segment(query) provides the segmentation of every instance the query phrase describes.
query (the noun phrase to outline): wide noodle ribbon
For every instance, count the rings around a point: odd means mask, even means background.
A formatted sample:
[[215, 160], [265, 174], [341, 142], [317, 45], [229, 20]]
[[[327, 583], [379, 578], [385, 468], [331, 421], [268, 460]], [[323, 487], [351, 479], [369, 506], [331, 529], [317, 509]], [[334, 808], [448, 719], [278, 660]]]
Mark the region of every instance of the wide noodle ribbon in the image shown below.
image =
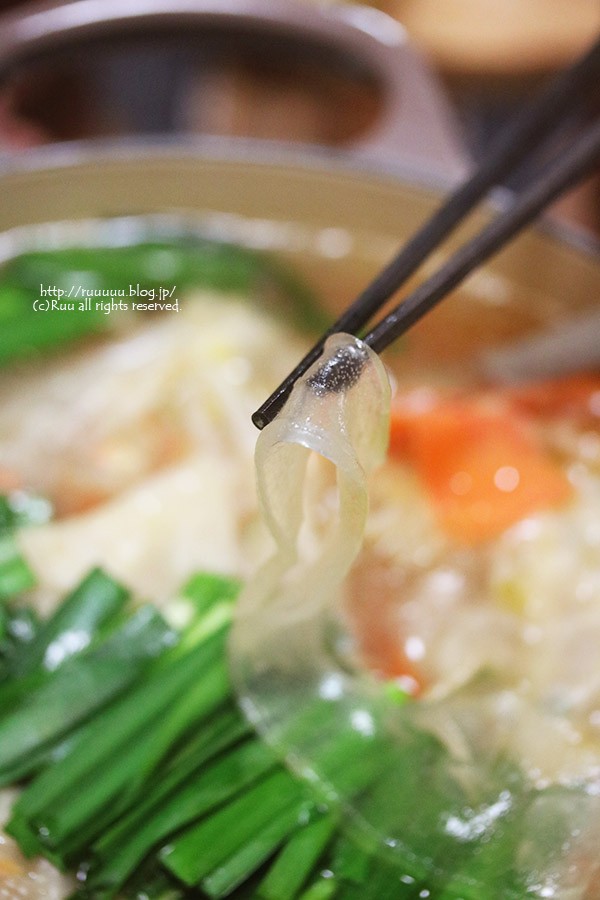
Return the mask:
[[[411, 701], [363, 668], [342, 614], [344, 582], [359, 551], [367, 518], [369, 477], [386, 455], [391, 387], [380, 359], [360, 340], [343, 334], [329, 338], [322, 357], [297, 384], [282, 413], [260, 433], [256, 451], [258, 486], [264, 516], [275, 543], [274, 553], [241, 594], [230, 642], [231, 669], [241, 706], [257, 730], [303, 778], [310, 780], [324, 801], [339, 803], [354, 834], [368, 849], [395, 861], [404, 883], [433, 885], [444, 900], [524, 900], [524, 896], [593, 900], [585, 891], [595, 867], [578, 867], [577, 859], [593, 850], [598, 835], [600, 800], [580, 785], [555, 785], [542, 791], [528, 783], [517, 762], [503, 752], [501, 738], [516, 710], [507, 709], [503, 689], [484, 675], [463, 694], [440, 701]], [[453, 730], [460, 741], [446, 740]]]

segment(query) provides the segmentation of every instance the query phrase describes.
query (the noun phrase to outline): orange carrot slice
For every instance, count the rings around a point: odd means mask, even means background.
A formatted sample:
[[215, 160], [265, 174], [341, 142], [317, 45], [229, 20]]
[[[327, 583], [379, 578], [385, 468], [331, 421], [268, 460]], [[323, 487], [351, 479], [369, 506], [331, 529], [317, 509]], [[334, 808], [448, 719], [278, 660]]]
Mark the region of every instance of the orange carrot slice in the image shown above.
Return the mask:
[[429, 402], [420, 406], [398, 400], [392, 410], [390, 451], [410, 464], [415, 470], [431, 500], [439, 523], [449, 536], [461, 542], [472, 544], [494, 538], [511, 525], [533, 513], [565, 503], [571, 495], [571, 487], [566, 475], [544, 450], [522, 419], [510, 408], [501, 406], [490, 408], [479, 399], [452, 399], [430, 398]]
[[592, 373], [582, 373], [555, 379], [550, 379], [512, 387], [507, 390], [507, 397], [516, 409], [538, 416], [547, 417], [565, 416], [579, 421], [600, 423], [600, 375]]

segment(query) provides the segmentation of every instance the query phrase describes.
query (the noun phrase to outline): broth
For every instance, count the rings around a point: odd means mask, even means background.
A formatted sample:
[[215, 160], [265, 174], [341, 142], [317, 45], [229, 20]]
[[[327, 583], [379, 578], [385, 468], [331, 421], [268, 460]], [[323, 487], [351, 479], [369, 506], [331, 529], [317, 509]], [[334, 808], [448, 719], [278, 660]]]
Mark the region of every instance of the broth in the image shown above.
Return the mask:
[[[413, 459], [392, 454], [370, 483], [372, 511], [361, 556], [350, 577], [343, 640], [335, 636], [331, 645], [348, 670], [364, 665], [420, 699], [410, 707], [417, 726], [460, 760], [480, 751], [486, 761], [500, 749], [519, 765], [533, 790], [596, 788], [599, 752], [595, 683], [595, 641], [599, 541], [593, 522], [599, 493], [598, 390], [595, 380], [575, 411], [568, 391], [561, 409], [547, 411], [562, 386], [545, 389], [537, 402], [517, 387], [490, 388], [487, 357], [562, 321], [564, 310], [558, 300], [513, 279], [500, 266], [474, 278], [386, 355], [398, 404], [422, 390], [444, 410], [457, 396], [475, 418], [487, 415], [488, 407], [522, 418], [528, 403], [526, 432], [534, 432], [568, 481], [573, 492], [547, 507], [533, 507], [481, 543], [457, 540], [440, 526]], [[38, 492], [53, 502], [57, 519], [22, 530], [18, 541], [39, 577], [33, 600], [47, 613], [92, 565], [102, 564], [137, 591], [167, 607], [182, 580], [194, 569], [208, 567], [247, 579], [268, 553], [269, 539], [259, 520], [252, 467], [255, 434], [249, 415], [301, 356], [311, 337], [289, 328], [289, 304], [278, 321], [256, 307], [255, 284], [250, 292], [230, 288], [219, 292], [189, 288], [180, 294], [181, 310], [161, 313], [144, 309], [137, 319], [115, 315], [108, 333], [87, 335], [83, 344], [65, 348], [58, 356], [17, 362], [7, 371], [0, 396], [0, 462], [6, 490]], [[395, 249], [382, 233], [215, 215], [185, 226], [191, 232], [268, 252], [314, 285], [329, 314], [347, 303]], [[76, 225], [78, 238], [108, 244], [116, 233], [124, 245], [135, 235], [176, 233], [181, 224], [161, 217], [148, 225], [136, 220]], [[576, 897], [593, 898], [594, 863], [568, 875], [570, 856], [558, 858], [556, 881], [531, 890], [532, 896], [559, 896], [570, 876], [576, 881]], [[46, 227], [9, 236], [24, 250], [50, 233]], [[582, 812], [576, 800], [573, 807], [590, 835], [598, 819], [593, 799]], [[72, 244], [73, 226], [58, 224], [52, 231], [57, 250]], [[522, 870], [548, 873], [530, 846], [522, 852]], [[554, 801], [541, 793], [527, 813], [530, 827], [540, 804], [551, 817]], [[265, 292], [277, 301], [286, 293], [285, 282], [275, 280]], [[551, 642], [557, 681], [541, 648]], [[399, 670], [381, 660], [389, 653], [405, 667]], [[511, 714], [503, 719], [495, 704], [501, 698]], [[470, 823], [447, 819], [456, 834]], [[510, 459], [498, 466], [515, 469]]]

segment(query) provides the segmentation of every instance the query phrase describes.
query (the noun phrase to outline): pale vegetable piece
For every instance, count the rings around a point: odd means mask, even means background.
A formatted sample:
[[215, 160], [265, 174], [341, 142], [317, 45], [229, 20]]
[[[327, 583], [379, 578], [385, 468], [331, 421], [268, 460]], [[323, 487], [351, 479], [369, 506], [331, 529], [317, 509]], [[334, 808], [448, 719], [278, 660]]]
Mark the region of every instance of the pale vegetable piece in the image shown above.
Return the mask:
[[[47, 861], [39, 858], [29, 860], [22, 854], [14, 840], [0, 830], [0, 900], [54, 900], [61, 900], [72, 893], [75, 888], [75, 879], [62, 874]], [[16, 790], [0, 790], [0, 829], [6, 821], [17, 795]]]
[[38, 574], [39, 585], [35, 593], [36, 606], [46, 613], [52, 608], [57, 598], [72, 588], [93, 567], [100, 566], [142, 597], [151, 597], [160, 607], [189, 576], [190, 571], [204, 570], [241, 574], [243, 567], [243, 538], [238, 520], [244, 505], [250, 510], [252, 499], [249, 480], [232, 461], [206, 453], [162, 472], [90, 512], [20, 531], [18, 538], [23, 555]]
[[57, 360], [9, 372], [0, 386], [0, 467], [53, 501], [58, 517], [47, 525], [21, 533], [22, 550], [34, 569], [40, 585], [34, 600], [45, 613], [93, 566], [101, 565], [138, 593], [160, 603], [175, 592], [192, 571], [204, 568], [244, 577], [266, 551], [266, 539], [258, 519], [252, 459], [256, 432], [249, 417], [273, 382], [279, 380], [301, 352], [302, 344], [292, 333], [241, 298], [199, 293], [184, 298], [180, 313], [145, 321], [133, 333], [64, 354]]
[[133, 333], [67, 353], [54, 360], [7, 372], [0, 386], [0, 467], [18, 476], [22, 482], [52, 500], [59, 516], [71, 515], [101, 504], [161, 469], [175, 464], [195, 452], [251, 461], [256, 433], [249, 417], [273, 382], [279, 380], [301, 352], [302, 344], [284, 327], [258, 311], [244, 298], [217, 296], [200, 292], [183, 299], [181, 311], [156, 320], [148, 318]]

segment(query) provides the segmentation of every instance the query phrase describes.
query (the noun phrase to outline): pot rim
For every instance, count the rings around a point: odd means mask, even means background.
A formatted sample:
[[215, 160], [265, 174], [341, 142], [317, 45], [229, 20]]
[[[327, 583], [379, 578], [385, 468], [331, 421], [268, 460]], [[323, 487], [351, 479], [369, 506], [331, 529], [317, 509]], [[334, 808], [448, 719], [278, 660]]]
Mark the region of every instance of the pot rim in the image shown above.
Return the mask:
[[[263, 169], [288, 167], [308, 172], [356, 177], [381, 182], [403, 183], [419, 190], [444, 196], [457, 182], [425, 163], [421, 166], [402, 159], [395, 162], [370, 160], [354, 153], [311, 144], [301, 145], [286, 142], [242, 137], [234, 138], [209, 135], [154, 135], [82, 140], [43, 145], [15, 154], [0, 154], [0, 184], [5, 177], [54, 169], [67, 169], [85, 165], [121, 162], [129, 165], [138, 160], [194, 159], [219, 164], [245, 164]], [[583, 228], [545, 215], [534, 223], [533, 228], [541, 235], [560, 242], [600, 263], [600, 238]], [[492, 189], [486, 204], [500, 211], [510, 202], [511, 190], [502, 187]]]
[[422, 159], [456, 179], [463, 176], [470, 163], [461, 128], [442, 86], [422, 55], [413, 45], [400, 22], [380, 10], [358, 4], [308, 4], [302, 0], [105, 0], [100, 4], [91, 0], [36, 0], [0, 16], [0, 84], [17, 60], [21, 66], [36, 59], [38, 54], [60, 54], [62, 48], [113, 35], [136, 38], [147, 28], [159, 36], [173, 30], [178, 34], [221, 28], [228, 32], [243, 30], [275, 39], [277, 35], [303, 43], [309, 55], [313, 45], [351, 60], [378, 81], [383, 105], [377, 117], [364, 131], [348, 141], [347, 146], [354, 153], [376, 161], [394, 160], [399, 152], [419, 165]]

